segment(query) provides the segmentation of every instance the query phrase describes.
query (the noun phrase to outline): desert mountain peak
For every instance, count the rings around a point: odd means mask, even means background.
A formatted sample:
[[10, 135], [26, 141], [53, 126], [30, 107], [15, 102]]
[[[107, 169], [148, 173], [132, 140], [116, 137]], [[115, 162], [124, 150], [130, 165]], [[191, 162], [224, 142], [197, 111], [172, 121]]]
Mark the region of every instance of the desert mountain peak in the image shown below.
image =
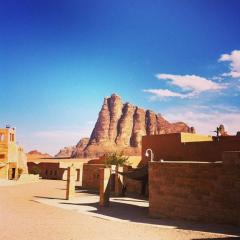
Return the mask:
[[99, 156], [107, 152], [116, 151], [123, 151], [127, 154], [132, 155], [140, 154], [142, 135], [151, 135], [182, 132], [195, 132], [194, 128], [190, 127], [186, 124], [182, 122], [175, 123], [171, 123], [164, 119], [161, 114], [157, 114], [151, 110], [145, 110], [129, 103], [123, 103], [121, 97], [115, 93], [108, 97], [104, 98], [103, 104], [99, 113], [97, 121], [90, 137], [89, 141], [80, 140], [76, 147], [75, 151], [73, 152], [72, 157], [88, 157]]

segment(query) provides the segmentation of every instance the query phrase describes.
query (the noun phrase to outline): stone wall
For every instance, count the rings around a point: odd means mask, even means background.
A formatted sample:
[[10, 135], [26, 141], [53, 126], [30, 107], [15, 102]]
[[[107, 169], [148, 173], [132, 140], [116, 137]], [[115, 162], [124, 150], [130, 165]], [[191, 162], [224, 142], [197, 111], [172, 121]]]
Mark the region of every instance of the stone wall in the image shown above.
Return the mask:
[[19, 177], [18, 182], [25, 183], [38, 182], [39, 180], [39, 175], [29, 174], [25, 174], [25, 173], [23, 174]]
[[99, 169], [105, 167], [105, 164], [85, 164], [83, 165], [82, 186], [83, 188], [92, 190], [99, 191], [99, 186], [100, 182], [99, 175]]
[[29, 173], [34, 174], [36, 173], [36, 170], [39, 171], [39, 176], [44, 179], [64, 180], [67, 180], [67, 168], [73, 164], [76, 169], [76, 181], [78, 181], [82, 186], [82, 180], [83, 162], [78, 161], [77, 162], [75, 158], [74, 161], [64, 161], [50, 160], [47, 163], [45, 159], [39, 159], [39, 161], [35, 162], [28, 162], [27, 164]]
[[142, 186], [141, 181], [134, 180], [126, 177], [124, 177], [124, 182], [123, 180], [125, 187], [126, 185], [126, 193], [134, 194], [135, 195], [139, 195], [141, 194], [141, 190]]
[[176, 219], [184, 219], [208, 222], [240, 225], [240, 164], [206, 163], [169, 163], [149, 162], [149, 208], [150, 216], [155, 217], [166, 217]]
[[60, 180], [64, 180], [64, 174], [66, 170], [59, 167], [59, 163], [58, 162], [54, 163], [49, 163], [43, 162], [37, 163], [39, 164], [32, 162], [28, 162], [28, 172], [31, 174], [35, 174], [36, 172], [34, 171], [39, 171], [39, 176], [44, 179], [51, 179]]
[[[157, 161], [161, 159], [168, 161], [203, 161], [210, 162], [221, 161], [221, 156], [224, 151], [236, 151], [240, 149], [240, 137], [235, 136], [229, 137], [220, 137], [219, 140], [213, 137], [213, 141], [208, 140], [202, 135], [204, 141], [201, 141], [200, 135], [183, 133], [179, 134], [158, 135], [152, 136], [143, 136], [142, 153], [142, 163], [145, 163], [150, 159], [144, 155], [148, 148], [152, 149], [154, 154], [154, 160]], [[189, 136], [193, 135], [192, 136], [192, 142], [190, 142]], [[189, 138], [186, 141], [186, 136]]]

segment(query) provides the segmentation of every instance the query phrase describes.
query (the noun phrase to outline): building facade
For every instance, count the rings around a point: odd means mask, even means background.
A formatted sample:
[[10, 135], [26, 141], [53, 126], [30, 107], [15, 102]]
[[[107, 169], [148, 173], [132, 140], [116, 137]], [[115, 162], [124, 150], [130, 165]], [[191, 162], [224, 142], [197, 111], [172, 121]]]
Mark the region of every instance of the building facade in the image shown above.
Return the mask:
[[23, 173], [27, 173], [27, 164], [26, 166], [27, 159], [23, 149], [16, 144], [16, 131], [14, 128], [10, 128], [6, 127], [8, 128], [1, 128], [0, 131], [0, 179], [12, 180], [13, 179], [18, 179], [21, 174]]

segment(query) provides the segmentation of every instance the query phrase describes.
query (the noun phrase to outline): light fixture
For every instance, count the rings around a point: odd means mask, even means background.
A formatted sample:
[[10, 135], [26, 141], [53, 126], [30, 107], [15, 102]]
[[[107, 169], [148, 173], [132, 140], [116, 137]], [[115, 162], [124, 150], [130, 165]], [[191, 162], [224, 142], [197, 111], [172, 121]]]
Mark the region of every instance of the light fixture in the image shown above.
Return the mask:
[[145, 156], [148, 157], [150, 156], [150, 161], [153, 162], [154, 156], [152, 149], [147, 149], [145, 153]]

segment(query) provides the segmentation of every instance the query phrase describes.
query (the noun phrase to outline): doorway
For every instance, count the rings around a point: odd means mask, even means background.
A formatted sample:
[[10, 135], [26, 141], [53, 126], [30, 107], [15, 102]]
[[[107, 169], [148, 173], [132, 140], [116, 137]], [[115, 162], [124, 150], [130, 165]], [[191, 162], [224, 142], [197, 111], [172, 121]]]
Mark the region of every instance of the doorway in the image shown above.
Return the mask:
[[17, 168], [10, 168], [9, 171], [9, 180], [11, 180], [15, 179], [16, 169]]

